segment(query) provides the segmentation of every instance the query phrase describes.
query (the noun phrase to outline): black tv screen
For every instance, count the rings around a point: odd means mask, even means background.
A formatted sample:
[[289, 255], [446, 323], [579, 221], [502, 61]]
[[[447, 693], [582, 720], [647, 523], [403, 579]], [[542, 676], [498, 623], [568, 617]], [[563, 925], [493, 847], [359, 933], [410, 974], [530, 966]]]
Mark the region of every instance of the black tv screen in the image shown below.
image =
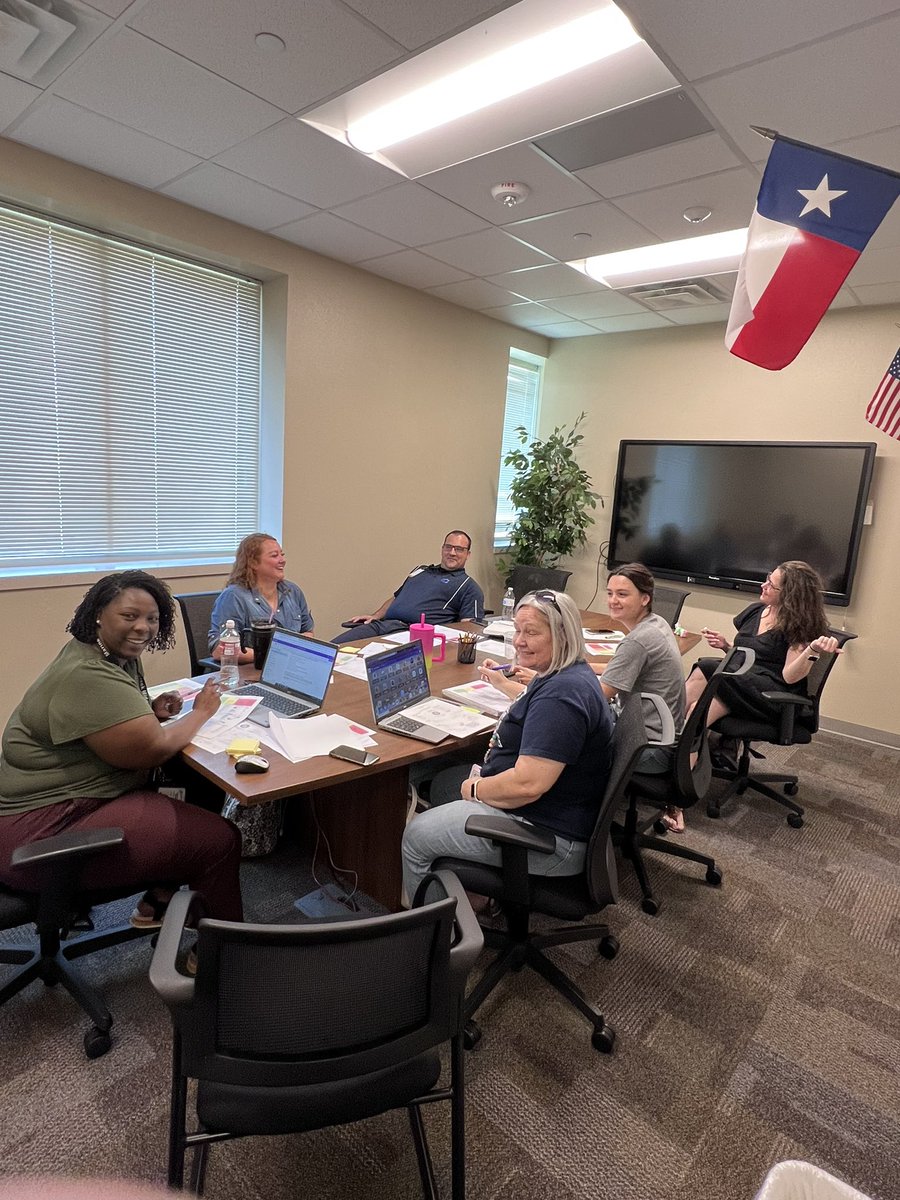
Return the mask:
[[621, 441], [608, 554], [609, 566], [640, 560], [657, 575], [696, 584], [753, 592], [778, 563], [796, 558], [812, 564], [825, 580], [825, 603], [845, 606], [849, 603], [876, 446], [872, 443], [682, 442]]

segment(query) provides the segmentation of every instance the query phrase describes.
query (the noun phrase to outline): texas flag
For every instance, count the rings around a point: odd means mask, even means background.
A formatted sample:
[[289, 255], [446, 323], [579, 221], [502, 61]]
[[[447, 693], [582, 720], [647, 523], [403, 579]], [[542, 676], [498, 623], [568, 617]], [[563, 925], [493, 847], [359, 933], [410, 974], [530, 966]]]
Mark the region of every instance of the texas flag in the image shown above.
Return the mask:
[[791, 363], [807, 341], [871, 237], [900, 193], [900, 177], [889, 170], [779, 137], [772, 147], [749, 228], [747, 248], [740, 266], [725, 341], [730, 353], [769, 370], [779, 370]]

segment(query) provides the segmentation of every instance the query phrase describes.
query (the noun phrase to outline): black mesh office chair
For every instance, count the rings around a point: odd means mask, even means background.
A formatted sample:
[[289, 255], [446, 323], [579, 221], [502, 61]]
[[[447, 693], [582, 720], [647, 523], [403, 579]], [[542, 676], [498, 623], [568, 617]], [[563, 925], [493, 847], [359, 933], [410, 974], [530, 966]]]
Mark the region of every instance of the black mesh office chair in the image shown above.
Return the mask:
[[[506, 929], [483, 928], [486, 944], [499, 952], [466, 1000], [466, 1045], [472, 1047], [482, 1035], [472, 1016], [508, 972], [529, 965], [559, 992], [593, 1025], [592, 1045], [603, 1053], [612, 1051], [616, 1034], [599, 1009], [589, 1002], [577, 985], [543, 951], [571, 942], [599, 939], [599, 952], [610, 960], [618, 952], [618, 943], [605, 925], [579, 923], [617, 900], [617, 875], [609, 831], [613, 815], [620, 804], [639, 754], [647, 744], [640, 694], [627, 697], [614, 730], [612, 769], [603, 796], [599, 797], [596, 823], [588, 845], [584, 871], [574, 876], [544, 876], [528, 874], [528, 852], [550, 853], [556, 842], [550, 833], [528, 825], [480, 814], [468, 818], [465, 828], [467, 833], [488, 838], [500, 847], [503, 858], [500, 868], [449, 856], [435, 861], [434, 868], [455, 872], [467, 890], [492, 897], [501, 904]], [[660, 744], [671, 745], [674, 740], [674, 722], [662, 699], [652, 695], [664, 732]], [[538, 912], [569, 923], [543, 934], [531, 931], [531, 917]]]
[[39, 944], [9, 943], [0, 946], [0, 963], [19, 967], [0, 989], [0, 1006], [38, 978], [49, 986], [62, 984], [93, 1022], [83, 1037], [85, 1054], [93, 1059], [107, 1052], [111, 1044], [110, 1030], [114, 1020], [101, 994], [82, 980], [70, 962], [85, 955], [156, 932], [152, 929], [137, 929], [127, 923], [65, 939], [75, 914], [93, 904], [131, 894], [127, 889], [105, 894], [83, 894], [79, 888], [79, 876], [85, 861], [124, 841], [124, 832], [117, 827], [83, 832], [70, 832], [20, 846], [12, 853], [12, 866], [39, 867], [44, 877], [40, 893], [19, 891], [0, 886], [0, 930], [35, 923]]
[[[398, 1107], [407, 1107], [425, 1198], [435, 1200], [437, 1190], [420, 1106], [441, 1100], [450, 1102], [452, 1196], [462, 1200], [465, 1194], [463, 1004], [467, 975], [483, 947], [482, 935], [460, 883], [447, 872], [429, 875], [412, 910], [396, 914], [320, 924], [254, 925], [201, 919], [198, 924], [196, 980], [179, 973], [175, 965], [186, 920], [196, 909], [194, 893], [181, 892], [171, 901], [151, 966], [150, 981], [170, 1009], [174, 1032], [168, 1171], [169, 1186], [182, 1187], [186, 1149], [194, 1148], [191, 1190], [202, 1192], [209, 1144], [235, 1137], [305, 1132], [368, 1118]], [[187, 1132], [187, 1080], [196, 1080], [197, 1131]], [[440, 1086], [441, 1064], [438, 1047], [450, 1042], [450, 1085]]]
[[674, 629], [678, 621], [685, 602], [690, 593], [673, 588], [656, 584], [654, 588], [653, 601], [653, 612], [661, 617]]
[[527, 593], [543, 589], [551, 589], [564, 592], [572, 572], [557, 568], [519, 565], [512, 568], [506, 582], [508, 587], [512, 587], [516, 603]]
[[[741, 745], [737, 769], [715, 768], [714, 776], [729, 780], [729, 785], [724, 793], [708, 801], [707, 812], [710, 817], [718, 818], [726, 802], [751, 790], [767, 797], [788, 810], [787, 821], [794, 829], [803, 826], [804, 808], [790, 798], [798, 793], [799, 777], [795, 774], [773, 773], [750, 774], [751, 758], [764, 758], [763, 754], [752, 746], [755, 741], [786, 746], [808, 744], [819, 727], [819, 710], [823, 688], [838, 658], [838, 654], [821, 654], [807, 677], [807, 696], [773, 690], [762, 693], [766, 699], [776, 704], [781, 712], [778, 722], [752, 721], [730, 714], [716, 722], [713, 728], [723, 736], [735, 739]], [[857, 635], [834, 629], [828, 631], [842, 647]], [[781, 786], [783, 793], [779, 792], [773, 785]]]
[[220, 664], [209, 656], [208, 639], [213, 606], [220, 592], [194, 592], [174, 596], [180, 607], [190, 662], [190, 675], [195, 676], [219, 670]]
[[[720, 663], [686, 721], [674, 752], [671, 771], [659, 774], [634, 773], [627, 789], [628, 806], [623, 826], [613, 828], [613, 837], [624, 857], [631, 862], [642, 892], [641, 909], [652, 916], [658, 914], [660, 903], [653, 892], [641, 850], [648, 849], [687, 860], [705, 867], [705, 883], [718, 887], [722, 881], [722, 875], [713, 858], [665, 836], [665, 827], [659, 823], [658, 812], [670, 806], [688, 809], [706, 796], [712, 777], [712, 772], [706, 718], [723, 676], [745, 675], [755, 660], [754, 651], [732, 648]], [[650, 818], [641, 815], [641, 805], [658, 810]], [[697, 763], [692, 767], [691, 759], [695, 754]], [[649, 832], [651, 827], [656, 827], [656, 835]]]

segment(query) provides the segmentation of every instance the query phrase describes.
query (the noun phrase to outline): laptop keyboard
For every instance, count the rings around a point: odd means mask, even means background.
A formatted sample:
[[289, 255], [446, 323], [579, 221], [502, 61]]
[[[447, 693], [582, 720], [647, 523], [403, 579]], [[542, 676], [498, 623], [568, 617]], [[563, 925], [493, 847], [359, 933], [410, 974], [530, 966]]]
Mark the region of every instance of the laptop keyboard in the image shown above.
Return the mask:
[[239, 689], [240, 694], [262, 697], [265, 707], [282, 715], [290, 717], [309, 711], [309, 706], [294, 701], [287, 697], [252, 684], [248, 684]]
[[408, 733], [414, 733], [423, 727], [422, 723], [405, 716], [398, 716], [391, 719], [388, 723], [390, 728]]

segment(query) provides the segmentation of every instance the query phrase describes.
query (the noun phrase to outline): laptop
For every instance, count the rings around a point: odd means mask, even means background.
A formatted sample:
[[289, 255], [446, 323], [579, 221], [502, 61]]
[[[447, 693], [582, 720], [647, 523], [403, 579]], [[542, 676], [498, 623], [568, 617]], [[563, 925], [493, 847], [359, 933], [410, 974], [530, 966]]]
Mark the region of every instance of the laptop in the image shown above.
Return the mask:
[[416, 719], [415, 706], [432, 698], [421, 640], [413, 640], [365, 658], [365, 665], [375, 725], [386, 731], [431, 743], [437, 743], [449, 736], [445, 732]]
[[321, 707], [328, 687], [338, 650], [336, 645], [278, 627], [273, 634], [258, 683], [245, 684], [233, 690], [235, 695], [260, 696], [261, 702], [250, 715], [249, 720], [268, 727], [270, 711], [288, 718], [302, 717], [318, 711]]

